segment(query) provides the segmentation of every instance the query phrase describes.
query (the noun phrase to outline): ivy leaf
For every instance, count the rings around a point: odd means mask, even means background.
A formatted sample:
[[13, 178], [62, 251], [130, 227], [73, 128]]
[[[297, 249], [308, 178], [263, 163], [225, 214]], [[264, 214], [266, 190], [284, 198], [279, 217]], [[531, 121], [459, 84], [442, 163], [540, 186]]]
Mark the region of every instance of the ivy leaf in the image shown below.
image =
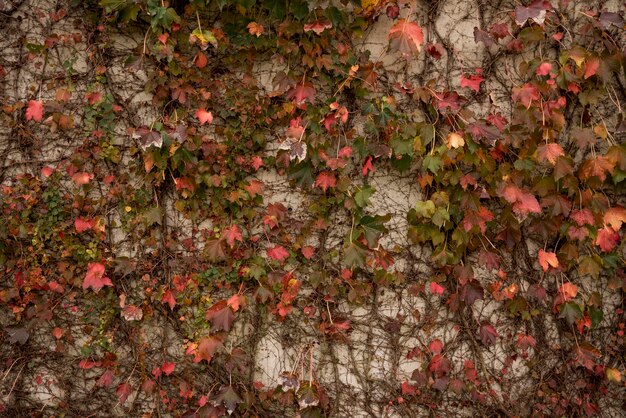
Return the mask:
[[315, 87], [311, 83], [307, 81], [302, 82], [297, 84], [287, 92], [286, 99], [289, 100], [293, 99], [297, 105], [301, 105], [306, 102], [313, 104], [315, 101], [315, 96], [316, 92]]
[[508, 184], [500, 188], [499, 195], [511, 204], [514, 212], [519, 215], [526, 215], [530, 213], [541, 213], [541, 208], [536, 198], [530, 193], [521, 189], [513, 184]]
[[495, 328], [488, 322], [485, 322], [481, 325], [479, 333], [482, 343], [486, 346], [490, 346], [495, 344], [499, 335]]
[[267, 256], [280, 262], [281, 262], [285, 260], [289, 257], [289, 253], [284, 247], [280, 245], [277, 245], [267, 250]]
[[75, 228], [78, 233], [81, 233], [86, 231], [92, 228], [94, 224], [93, 220], [91, 220], [81, 217], [80, 217], [75, 220]]
[[122, 383], [118, 386], [116, 390], [116, 394], [121, 404], [124, 404], [131, 393], [132, 391], [132, 387], [128, 381]]
[[556, 268], [559, 266], [559, 262], [555, 253], [553, 252], [547, 252], [542, 249], [540, 249], [538, 254], [539, 263], [545, 273], [550, 267]]
[[320, 173], [317, 177], [315, 182], [315, 186], [320, 187], [325, 192], [330, 188], [334, 188], [336, 185], [336, 180], [335, 175], [331, 172], [325, 171]]
[[213, 117], [212, 112], [208, 111], [204, 109], [198, 109], [196, 112], [196, 116], [199, 120], [201, 125], [205, 125], [203, 124], [208, 123], [210, 124], [213, 123]]
[[561, 145], [554, 143], [544, 144], [537, 147], [537, 153], [539, 162], [548, 162], [553, 165], [556, 164], [557, 158], [565, 155], [564, 150]]
[[174, 372], [176, 364], [172, 362], [166, 362], [161, 366], [161, 370], [168, 376]]
[[599, 246], [602, 251], [606, 253], [610, 252], [619, 244], [620, 240], [619, 234], [610, 227], [604, 227], [598, 231], [598, 234], [596, 239], [595, 244]]
[[25, 344], [29, 338], [30, 334], [26, 328], [20, 327], [14, 328], [6, 328], [4, 329], [8, 336], [8, 340], [10, 344], [15, 344], [17, 343], [21, 345]]
[[234, 412], [238, 404], [243, 402], [242, 398], [238, 394], [234, 389], [232, 385], [222, 386], [220, 390], [213, 399], [214, 406], [219, 406], [223, 404], [225, 406], [228, 413], [230, 415]]
[[344, 251], [344, 256], [343, 260], [346, 266], [353, 268], [354, 267], [364, 267], [365, 263], [366, 248], [358, 243], [353, 242], [347, 246]]
[[304, 32], [308, 32], [313, 31], [315, 34], [320, 35], [327, 29], [331, 29], [332, 28], [332, 24], [329, 20], [323, 19], [321, 20], [316, 20], [312, 22], [308, 23], [304, 25]]
[[223, 232], [223, 236], [226, 240], [231, 249], [234, 247], [235, 241], [243, 242], [242, 234], [240, 228], [235, 224], [234, 224], [227, 228]]
[[359, 224], [363, 230], [366, 240], [371, 249], [377, 246], [378, 241], [383, 234], [387, 232], [387, 228], [383, 224], [391, 219], [390, 215], [382, 216], [372, 216], [366, 215], [359, 220]]
[[578, 319], [582, 318], [582, 312], [580, 307], [577, 303], [573, 302], [568, 302], [561, 305], [559, 317], [565, 319], [571, 325], [575, 323]]
[[522, 87], [514, 87], [512, 90], [512, 97], [514, 101], [519, 102], [525, 107], [529, 108], [533, 101], [538, 101], [541, 97], [537, 87], [529, 83], [525, 83]]
[[626, 208], [620, 206], [616, 206], [607, 210], [604, 216], [604, 223], [612, 227], [614, 231], [619, 231], [621, 228], [623, 223], [626, 222]]
[[357, 191], [354, 195], [355, 202], [359, 207], [363, 208], [367, 206], [369, 202], [369, 198], [375, 193], [375, 189], [368, 185], [367, 185]]
[[461, 74], [461, 82], [460, 84], [462, 88], [466, 87], [471, 89], [475, 91], [475, 92], [479, 92], [480, 88], [480, 84], [485, 80], [482, 76], [477, 74], [473, 74], [468, 77], [465, 76], [465, 74]]
[[484, 297], [484, 291], [482, 287], [479, 282], [475, 280], [471, 280], [462, 287], [461, 294], [461, 298], [467, 305], [471, 306], [477, 300], [482, 300]]
[[91, 287], [96, 294], [105, 286], [114, 286], [109, 278], [105, 276], [105, 266], [100, 263], [96, 262], [94, 263], [89, 263], [85, 277], [83, 283], [83, 289], [86, 290]]
[[27, 120], [34, 120], [37, 122], [41, 122], [43, 117], [43, 110], [44, 110], [42, 101], [30, 100], [27, 107], [25, 114]]
[[584, 180], [594, 176], [599, 178], [603, 183], [606, 178], [606, 173], [612, 173], [614, 169], [613, 163], [608, 160], [603, 156], [596, 156], [598, 157], [586, 159], [581, 165], [579, 169], [579, 177]]
[[223, 330], [228, 332], [231, 328], [232, 324], [234, 320], [234, 314], [232, 309], [228, 305], [226, 300], [221, 300], [208, 309], [205, 315], [205, 319], [211, 321], [213, 325], [212, 330], [215, 331]]
[[205, 360], [210, 363], [214, 355], [217, 351], [223, 344], [222, 339], [215, 335], [208, 337], [202, 337], [199, 342], [197, 348], [194, 359], [194, 363], [200, 362], [201, 360]]
[[536, 0], [528, 6], [522, 6], [520, 5], [515, 8], [515, 21], [518, 26], [523, 26], [527, 20], [531, 19], [536, 23], [540, 25], [544, 23], [546, 16], [546, 10], [550, 10], [552, 8], [548, 1], [544, 0]]
[[454, 149], [465, 146], [465, 141], [463, 137], [459, 134], [455, 132], [452, 132], [448, 134], [446, 141], [446, 145], [448, 149]]
[[207, 257], [210, 261], [217, 261], [225, 258], [226, 257], [222, 243], [222, 239], [213, 239], [207, 241], [204, 250]]
[[412, 54], [420, 52], [424, 37], [422, 28], [416, 22], [409, 22], [405, 19], [400, 19], [391, 27], [389, 34], [390, 43], [392, 50], [401, 52], [404, 57], [407, 58]]

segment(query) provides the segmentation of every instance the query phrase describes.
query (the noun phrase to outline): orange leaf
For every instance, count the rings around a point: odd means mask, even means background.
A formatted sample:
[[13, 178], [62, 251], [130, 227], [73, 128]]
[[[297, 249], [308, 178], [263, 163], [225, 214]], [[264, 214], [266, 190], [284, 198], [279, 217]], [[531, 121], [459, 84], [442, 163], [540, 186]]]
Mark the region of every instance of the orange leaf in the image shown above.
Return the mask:
[[255, 35], [257, 37], [261, 36], [264, 32], [264, 27], [261, 25], [255, 22], [250, 22], [247, 26], [247, 28], [250, 34]]
[[416, 22], [409, 22], [405, 19], [400, 19], [391, 27], [389, 34], [389, 39], [391, 42], [391, 47], [393, 50], [401, 52], [403, 56], [407, 57], [414, 53], [419, 53], [423, 42], [424, 36], [422, 28]]
[[611, 226], [615, 231], [619, 231], [621, 228], [623, 223], [626, 222], [626, 208], [618, 206], [610, 208], [605, 214], [604, 217], [604, 223]]
[[576, 297], [577, 293], [577, 287], [574, 283], [566, 282], [568, 283], [564, 283], [560, 288], [559, 291], [563, 296], [564, 300], [567, 301]]
[[199, 120], [202, 126], [203, 125], [208, 122], [210, 125], [213, 121], [213, 117], [212, 112], [208, 111], [204, 109], [198, 109], [196, 113], [196, 116]]
[[557, 257], [554, 252], [547, 252], [542, 249], [540, 249], [538, 254], [539, 262], [544, 272], [548, 270], [550, 266], [555, 268], [559, 266], [559, 262]]
[[537, 148], [537, 154], [539, 158], [539, 161], [544, 162], [549, 161], [553, 166], [559, 157], [565, 155], [564, 151], [561, 145], [554, 143], [547, 144], [541, 145]]

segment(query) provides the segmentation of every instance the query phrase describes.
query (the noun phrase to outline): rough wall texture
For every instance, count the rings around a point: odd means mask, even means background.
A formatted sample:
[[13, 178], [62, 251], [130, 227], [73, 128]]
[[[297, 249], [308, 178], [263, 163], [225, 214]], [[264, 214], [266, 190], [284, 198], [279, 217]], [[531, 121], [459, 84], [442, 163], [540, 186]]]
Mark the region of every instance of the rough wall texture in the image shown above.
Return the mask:
[[[188, 404], [188, 415], [216, 416], [229, 406], [219, 388], [228, 386], [234, 374], [239, 375], [235, 406], [260, 395], [262, 407], [235, 413], [264, 416], [296, 416], [309, 405], [324, 404], [324, 415], [340, 417], [478, 416], [539, 415], [551, 398], [537, 400], [560, 380], [562, 361], [577, 343], [577, 334], [554, 314], [523, 321], [511, 316], [502, 298], [478, 298], [461, 314], [448, 310], [449, 301], [427, 287], [441, 273], [432, 262], [432, 248], [410, 240], [407, 213], [427, 197], [415, 171], [400, 172], [386, 163], [358, 182], [375, 190], [368, 207], [369, 214], [390, 214], [380, 245], [394, 259], [385, 276], [371, 270], [349, 278], [338, 263], [318, 263], [311, 267], [294, 259], [257, 279], [278, 287], [287, 272], [294, 272], [300, 286], [297, 304], [285, 318], [250, 295], [215, 354], [226, 360], [226, 367], [192, 361], [199, 340], [211, 326], [201, 322], [206, 308], [248, 286], [202, 287], [202, 295], [179, 297], [171, 310], [162, 283], [174, 289], [192, 271], [201, 271], [200, 284], [225, 271], [212, 269], [210, 259], [216, 225], [214, 216], [185, 217], [178, 179], [156, 191], [145, 186], [149, 162], [140, 159], [147, 140], [145, 130], [163, 122], [172, 110], [155, 98], [160, 63], [127, 60], [159, 45], [159, 40], [131, 25], [100, 27], [101, 10], [88, 2], [61, 0], [0, 0], [0, 97], [5, 107], [0, 119], [0, 183], [35, 199], [75, 200], [75, 211], [54, 221], [72, 226], [77, 216], [89, 217], [93, 238], [76, 237], [79, 255], [57, 260], [55, 252], [65, 249], [44, 231], [18, 231], [30, 240], [21, 253], [48, 248], [37, 261], [42, 280], [66, 287], [41, 304], [16, 303], [10, 289], [18, 271], [29, 269], [3, 257], [2, 324], [6, 334], [1, 345], [0, 416], [183, 416], [174, 400]], [[477, 42], [475, 28], [488, 29], [493, 23], [509, 22], [517, 1], [424, 0], [400, 9], [400, 16], [417, 18], [426, 33], [426, 42], [442, 47], [439, 59], [410, 59], [389, 52], [388, 32], [396, 20], [383, 13], [371, 21], [353, 47], [385, 70], [378, 89], [415, 123], [431, 117], [413, 94], [413, 90], [425, 86], [436, 91], [469, 91], [460, 87], [461, 76], [481, 68], [486, 79], [467, 106], [475, 115], [512, 117], [511, 89], [526, 82], [519, 65], [537, 50], [518, 55], [501, 52], [496, 43]], [[281, 223], [292, 225], [298, 247], [313, 246], [319, 254], [340, 254], [355, 221], [341, 205], [323, 215], [328, 228], [311, 228], [320, 196], [299, 188], [278, 166], [266, 165], [239, 180], [246, 185], [263, 182], [262, 203], [248, 202], [254, 212], [278, 207]], [[590, 337], [608, 360], [607, 366], [624, 369], [624, 342], [615, 340], [613, 326], [623, 321], [623, 293], [608, 291], [606, 279], [582, 278], [587, 295], [598, 292], [606, 309], [602, 325]], [[273, 96], [276, 77], [291, 64], [262, 56], [233, 78], [257, 87], [257, 96]], [[589, 412], [611, 417], [623, 415], [624, 386], [617, 384], [604, 389], [612, 396], [568, 399], [561, 415], [577, 415], [589, 403]], [[534, 283], [529, 272], [539, 270], [536, 253], [545, 243], [524, 237], [523, 248], [500, 256], [524, 291]], [[115, 290], [106, 288], [94, 298], [85, 298], [80, 285], [87, 263], [104, 259]], [[588, 8], [616, 12], [624, 9], [622, 2], [571, 2], [560, 7], [565, 28], [577, 23]], [[191, 113], [180, 118], [216, 145], [226, 142], [216, 109], [214, 125], [199, 125]], [[477, 250], [466, 259], [483, 288], [498, 280], [498, 270], [486, 265]], [[279, 157], [285, 130], [268, 131], [262, 158]], [[46, 103], [44, 120], [38, 125], [23, 119], [24, 106], [33, 99]], [[48, 179], [50, 168], [61, 175], [56, 180], [61, 193], [53, 198], [27, 176]], [[595, 118], [615, 127], [618, 116], [611, 102], [597, 103]], [[354, 111], [350, 121], [354, 136], [367, 135], [368, 112]], [[438, 340], [452, 369], [442, 377], [434, 372]], [[349, 297], [333, 300], [318, 283], [339, 282]], [[24, 241], [5, 233], [3, 249], [13, 258]], [[488, 345], [477, 330], [487, 320], [499, 337]], [[533, 334], [537, 347], [515, 345], [518, 334]], [[584, 388], [586, 378], [572, 373], [567, 384], [578, 390]], [[309, 399], [301, 393], [307, 380], [321, 392]], [[161, 376], [158, 367], [168, 362], [177, 364], [174, 373]], [[94, 148], [102, 158], [96, 163], [80, 163]], [[50, 259], [54, 261], [57, 278], [41, 273]], [[279, 401], [262, 400], [271, 390], [283, 394]], [[625, 39], [622, 23], [614, 41], [623, 47]], [[24, 325], [23, 318], [36, 318], [47, 325]], [[546, 49], [543, 60], [558, 58], [556, 49]], [[247, 232], [262, 236], [263, 225], [256, 225]], [[427, 387], [419, 403], [409, 401]], [[616, 263], [623, 263], [624, 249], [621, 245]], [[614, 132], [617, 144], [624, 141], [623, 133]], [[124, 305], [139, 308], [139, 313], [126, 310]], [[270, 243], [254, 247], [263, 253]], [[333, 97], [333, 92], [318, 92], [320, 96]], [[239, 264], [228, 273], [237, 276]]]

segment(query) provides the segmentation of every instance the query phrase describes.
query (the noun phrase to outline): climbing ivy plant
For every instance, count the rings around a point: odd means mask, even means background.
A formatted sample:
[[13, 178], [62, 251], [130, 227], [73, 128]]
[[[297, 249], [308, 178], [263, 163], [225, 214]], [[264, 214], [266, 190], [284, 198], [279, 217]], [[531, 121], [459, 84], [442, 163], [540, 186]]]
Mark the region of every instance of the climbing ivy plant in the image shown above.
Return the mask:
[[[0, 266], [3, 272], [0, 300], [12, 323], [5, 328], [12, 344], [23, 344], [50, 325], [61, 354], [79, 338], [89, 338], [73, 367], [96, 370], [96, 387], [110, 391], [127, 411], [136, 411], [138, 399], [153, 399], [171, 416], [266, 416], [298, 412], [302, 417], [337, 416], [336, 390], [323, 385], [314, 366], [312, 347], [276, 387], [265, 387], [255, 377], [254, 352], [237, 342], [241, 326], [253, 315], [288, 326], [292, 321], [309, 321], [317, 340], [351, 346], [351, 311], [384, 288], [408, 287], [410, 296], [436, 300], [470, 347], [466, 360], [458, 361], [449, 356], [448, 343], [432, 336], [420, 347], [396, 347], [400, 356], [420, 361], [410, 376], [391, 383], [384, 412], [449, 414], [454, 406], [487, 416], [594, 416], [623, 393], [625, 260], [626, 184], [624, 14], [566, 1], [500, 2], [491, 23], [473, 29], [473, 37], [488, 57], [481, 68], [465, 68], [454, 57], [455, 46], [441, 38], [432, 22], [437, 2], [350, 1], [322, 2], [264, 0], [103, 0], [82, 5], [92, 13], [95, 42], [104, 54], [117, 30], [134, 31], [143, 40], [125, 62], [126, 72], [146, 72], [145, 88], [158, 117], [143, 125], [119, 93], [109, 88], [107, 61], [100, 62], [83, 101], [84, 120], [75, 121], [67, 105], [72, 89], [57, 88], [54, 100], [35, 97], [4, 104], [4, 117], [12, 123], [63, 131], [81, 125], [83, 138], [69, 159], [3, 181]], [[408, 247], [391, 240], [390, 213], [376, 205], [377, 191], [371, 180], [378, 173], [407, 178], [420, 195], [403, 216]], [[184, 357], [140, 352], [146, 344], [138, 325], [161, 314], [175, 325], [184, 339]], [[517, 360], [527, 368], [532, 383], [516, 399], [496, 389]], [[288, 182], [292, 192], [306, 197], [296, 209], [272, 196], [268, 175]], [[373, 25], [388, 21], [380, 57], [362, 47]], [[500, 374], [487, 373], [480, 353], [498, 348], [502, 352]], [[492, 301], [508, 322], [504, 325], [478, 313], [477, 306]], [[114, 230], [122, 234], [136, 256], [120, 256], [114, 249]], [[122, 358], [118, 340], [126, 338], [136, 351], [131, 367]], [[78, 337], [63, 318], [80, 311], [85, 319]], [[191, 226], [190, 236], [171, 224], [177, 215]], [[449, 74], [441, 78], [434, 69], [447, 54]], [[415, 263], [418, 251], [427, 270], [398, 267]], [[48, 43], [31, 52], [45, 55]], [[329, 243], [339, 233], [340, 243]]]

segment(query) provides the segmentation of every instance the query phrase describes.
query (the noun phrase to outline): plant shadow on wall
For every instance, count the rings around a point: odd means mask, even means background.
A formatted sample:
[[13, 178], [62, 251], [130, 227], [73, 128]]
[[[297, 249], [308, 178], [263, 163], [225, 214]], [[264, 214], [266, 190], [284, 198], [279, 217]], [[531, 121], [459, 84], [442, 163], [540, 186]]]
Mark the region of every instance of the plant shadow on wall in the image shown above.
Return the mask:
[[624, 327], [626, 186], [626, 41], [624, 13], [610, 2], [554, 1], [512, 2], [406, 1], [152, 0], [32, 1], [0, 2], [0, 23], [10, 29], [0, 52], [2, 173], [0, 238], [1, 414], [7, 416], [347, 417], [478, 416], [619, 416], [624, 409]]

